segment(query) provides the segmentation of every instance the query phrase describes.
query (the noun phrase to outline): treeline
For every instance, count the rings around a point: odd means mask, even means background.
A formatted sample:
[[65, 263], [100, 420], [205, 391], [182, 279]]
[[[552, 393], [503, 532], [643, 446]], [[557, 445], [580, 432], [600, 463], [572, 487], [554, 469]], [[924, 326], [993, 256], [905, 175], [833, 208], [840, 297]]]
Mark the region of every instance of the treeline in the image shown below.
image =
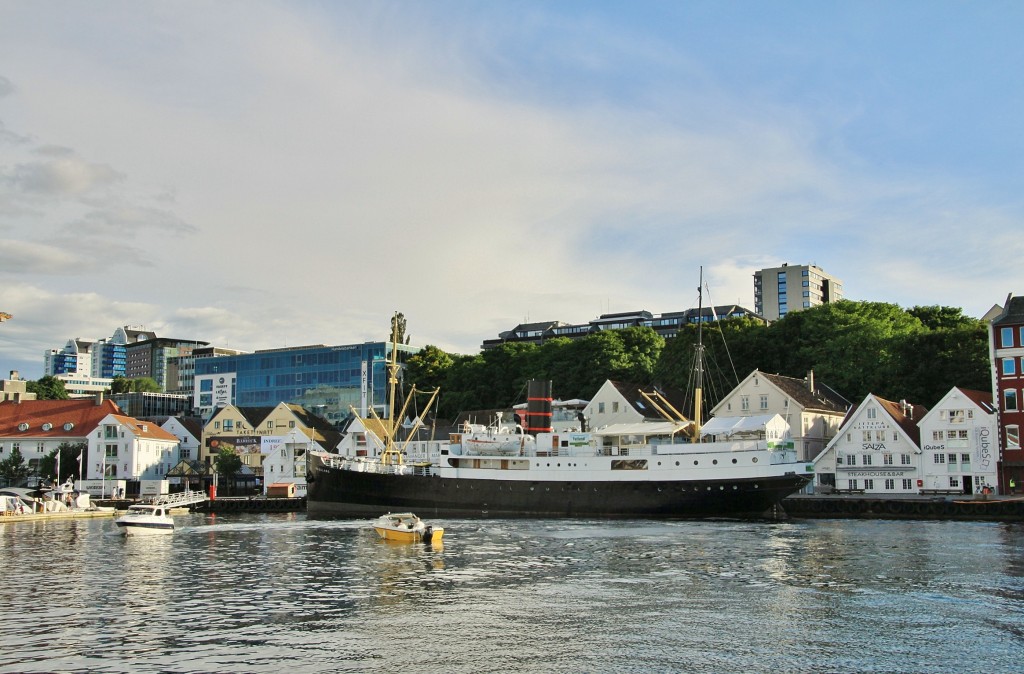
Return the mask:
[[692, 391], [695, 352], [700, 328], [705, 359], [704, 395], [717, 401], [754, 369], [801, 378], [813, 370], [816, 381], [828, 385], [855, 404], [871, 393], [893, 400], [903, 399], [931, 407], [954, 386], [985, 391], [991, 390], [987, 327], [983, 321], [963, 315], [960, 308], [934, 306], [905, 309], [888, 303], [842, 301], [792, 313], [768, 326], [747, 317], [685, 327], [676, 337], [665, 340], [648, 327], [600, 332], [578, 340], [556, 338], [541, 345], [511, 343], [471, 356], [451, 355], [431, 345], [407, 360], [406, 380], [422, 390], [441, 387], [437, 416], [451, 418], [463, 411], [505, 407], [524, 401], [528, 379], [551, 379], [557, 399], [591, 398], [606, 379], [651, 383], [685, 392]]

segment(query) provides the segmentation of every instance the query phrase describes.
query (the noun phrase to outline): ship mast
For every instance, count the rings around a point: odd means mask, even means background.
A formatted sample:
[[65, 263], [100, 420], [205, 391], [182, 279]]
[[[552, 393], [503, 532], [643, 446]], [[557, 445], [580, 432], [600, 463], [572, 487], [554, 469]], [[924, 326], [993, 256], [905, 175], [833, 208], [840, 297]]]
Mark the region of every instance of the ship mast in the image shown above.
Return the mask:
[[402, 453], [396, 448], [395, 437], [399, 425], [395, 417], [395, 398], [398, 380], [397, 347], [397, 330], [393, 327], [392, 332], [391, 353], [388, 362], [388, 382], [389, 386], [388, 401], [388, 415], [386, 425], [386, 434], [385, 447], [382, 458], [384, 464], [402, 464]]
[[695, 349], [695, 376], [693, 430], [692, 442], [699, 442], [702, 423], [702, 396], [703, 366], [704, 362], [702, 338], [702, 304], [703, 270], [701, 265], [700, 270], [700, 282], [698, 288], [698, 312], [697, 316], [698, 328], [698, 340]]

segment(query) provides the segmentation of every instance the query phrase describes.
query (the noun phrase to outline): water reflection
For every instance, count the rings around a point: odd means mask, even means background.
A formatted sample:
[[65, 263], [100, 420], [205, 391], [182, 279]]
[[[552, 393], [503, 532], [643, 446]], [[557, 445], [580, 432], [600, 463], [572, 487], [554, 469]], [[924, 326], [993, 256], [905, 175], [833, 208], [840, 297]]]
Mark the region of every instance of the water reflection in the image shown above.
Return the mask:
[[1015, 671], [1024, 654], [1024, 559], [1020, 526], [985, 523], [818, 521], [776, 523], [619, 521], [445, 521], [444, 547], [379, 541], [366, 521], [308, 519], [302, 514], [185, 515], [173, 536], [124, 539], [104, 520], [41, 523], [0, 527], [0, 551], [5, 567], [0, 604], [33, 629], [0, 632], [0, 671], [279, 671], [370, 670], [451, 671], [907, 671]]

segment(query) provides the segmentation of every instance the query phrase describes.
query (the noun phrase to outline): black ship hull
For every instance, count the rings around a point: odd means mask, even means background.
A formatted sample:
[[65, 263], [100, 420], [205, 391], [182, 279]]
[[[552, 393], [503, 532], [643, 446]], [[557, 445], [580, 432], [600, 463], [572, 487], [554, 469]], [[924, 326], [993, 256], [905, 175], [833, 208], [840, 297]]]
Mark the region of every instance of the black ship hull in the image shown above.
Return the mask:
[[811, 476], [794, 473], [770, 477], [714, 480], [670, 481], [537, 481], [456, 478], [359, 472], [324, 466], [318, 468], [308, 484], [307, 511], [311, 513], [357, 516], [378, 515], [383, 511], [412, 511], [423, 517], [589, 517], [606, 518], [651, 517], [704, 518], [712, 517], [755, 518], [778, 515], [772, 512], [782, 500], [805, 486]]

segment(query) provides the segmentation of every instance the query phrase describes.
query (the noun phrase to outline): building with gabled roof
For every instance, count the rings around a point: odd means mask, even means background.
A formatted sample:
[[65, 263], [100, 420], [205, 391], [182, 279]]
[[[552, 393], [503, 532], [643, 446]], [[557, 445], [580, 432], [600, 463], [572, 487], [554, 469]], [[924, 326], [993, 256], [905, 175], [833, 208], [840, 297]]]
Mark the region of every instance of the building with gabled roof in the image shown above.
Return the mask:
[[968, 494], [982, 493], [985, 486], [1000, 490], [998, 471], [999, 458], [998, 443], [998, 421], [991, 394], [983, 392], [954, 387], [919, 421], [922, 455], [921, 488], [928, 490], [953, 490]]
[[710, 410], [713, 417], [737, 417], [779, 414], [789, 425], [790, 437], [799, 460], [812, 461], [836, 434], [852, 404], [828, 386], [816, 381], [812, 370], [804, 379], [762, 372], [755, 369]]
[[37, 475], [41, 459], [56, 450], [63, 444], [77, 445], [86, 444], [95, 437], [95, 433], [105, 416], [122, 413], [116, 404], [100, 396], [90, 399], [0, 401], [0, 460], [7, 459], [16, 448], [21, 454], [32, 474]]
[[886, 495], [916, 493], [922, 486], [922, 451], [920, 445], [920, 429], [916, 423], [929, 412], [926, 408], [903, 401], [894, 402], [869, 394], [860, 404], [850, 409], [837, 434], [814, 460], [816, 489], [823, 491], [861, 491], [868, 493]]
[[631, 424], [646, 421], [665, 421], [667, 416], [674, 419], [682, 416], [685, 397], [680, 392], [656, 386], [618, 380], [607, 380], [583, 409], [587, 430], [596, 430], [614, 424]]
[[334, 451], [343, 436], [329, 422], [295, 404], [280, 403], [272, 407], [238, 407], [231, 405], [219, 408], [204, 426], [199, 458], [203, 465], [212, 466], [217, 455], [224, 449], [237, 453], [255, 484], [250, 486], [260, 486], [263, 478], [263, 463], [267, 453], [279, 445], [292, 430], [297, 430], [328, 452]]
[[166, 480], [167, 472], [179, 462], [177, 437], [154, 422], [136, 419], [119, 413], [110, 413], [101, 420], [96, 432], [89, 435], [88, 459], [83, 466], [84, 479], [91, 481], [101, 480], [116, 484], [125, 483], [125, 495], [132, 496], [139, 494], [139, 483], [144, 480]]

